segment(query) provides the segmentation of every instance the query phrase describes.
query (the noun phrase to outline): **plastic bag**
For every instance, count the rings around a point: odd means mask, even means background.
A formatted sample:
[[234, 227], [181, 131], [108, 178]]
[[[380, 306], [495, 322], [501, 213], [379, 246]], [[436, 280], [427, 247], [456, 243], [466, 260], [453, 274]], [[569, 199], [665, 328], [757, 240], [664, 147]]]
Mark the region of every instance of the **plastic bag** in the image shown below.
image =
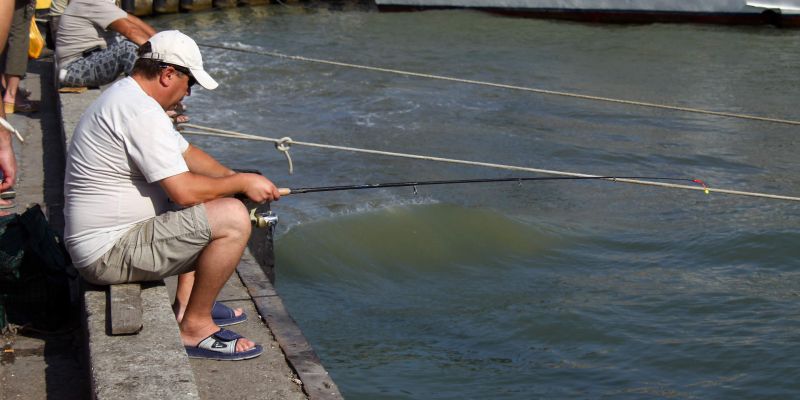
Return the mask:
[[44, 39], [39, 30], [35, 21], [35, 18], [32, 18], [31, 23], [29, 36], [30, 42], [28, 51], [28, 55], [30, 59], [38, 59], [41, 54], [43, 48], [45, 44]]

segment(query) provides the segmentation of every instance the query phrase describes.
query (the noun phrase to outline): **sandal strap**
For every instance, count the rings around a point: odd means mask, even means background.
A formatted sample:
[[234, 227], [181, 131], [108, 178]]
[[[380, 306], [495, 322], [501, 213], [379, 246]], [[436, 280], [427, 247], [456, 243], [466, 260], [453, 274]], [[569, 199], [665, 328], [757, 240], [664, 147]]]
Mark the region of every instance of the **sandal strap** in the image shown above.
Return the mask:
[[229, 330], [221, 329], [221, 330], [211, 335], [200, 342], [196, 347], [198, 348], [225, 354], [232, 354], [236, 353], [236, 345], [238, 341], [242, 336]]

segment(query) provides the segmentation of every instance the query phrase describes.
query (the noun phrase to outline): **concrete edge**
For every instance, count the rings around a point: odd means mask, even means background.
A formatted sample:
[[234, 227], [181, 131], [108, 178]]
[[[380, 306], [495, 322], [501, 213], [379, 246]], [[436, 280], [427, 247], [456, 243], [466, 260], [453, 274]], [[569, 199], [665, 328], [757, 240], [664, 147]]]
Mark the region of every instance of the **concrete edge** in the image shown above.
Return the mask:
[[250, 297], [281, 348], [289, 364], [298, 376], [302, 384], [302, 388], [310, 400], [337, 400], [344, 399], [337, 386], [323, 366], [321, 361], [284, 305], [262, 265], [257, 262], [250, 249], [246, 249], [236, 271], [247, 290]]

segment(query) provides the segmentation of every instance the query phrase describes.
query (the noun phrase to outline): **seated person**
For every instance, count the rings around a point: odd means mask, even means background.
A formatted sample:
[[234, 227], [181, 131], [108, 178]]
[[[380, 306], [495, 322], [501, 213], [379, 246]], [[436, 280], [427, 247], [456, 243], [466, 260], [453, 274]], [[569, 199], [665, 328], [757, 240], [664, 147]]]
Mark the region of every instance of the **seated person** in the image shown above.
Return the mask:
[[147, 41], [156, 31], [146, 23], [116, 6], [113, 0], [71, 0], [61, 16], [56, 41], [56, 60], [59, 70], [59, 79], [62, 86], [73, 87], [89, 86], [95, 87], [111, 83], [123, 73], [130, 73], [135, 61], [138, 47]]
[[[236, 322], [218, 319], [215, 299], [239, 262], [251, 232], [249, 212], [242, 202], [229, 196], [241, 193], [256, 202], [275, 201], [281, 196], [274, 184], [261, 175], [235, 172], [185, 140], [173, 127], [165, 113], [189, 94], [194, 83], [212, 90], [218, 85], [204, 70], [200, 50], [192, 39], [177, 31], [164, 31], [155, 35], [140, 48], [140, 55], [129, 77], [120, 80], [110, 87], [85, 111], [75, 129], [67, 156], [65, 179], [65, 243], [74, 264], [85, 280], [97, 284], [151, 281], [179, 274], [174, 308], [183, 342], [190, 357], [229, 360], [248, 359], [262, 354], [262, 347], [220, 326]], [[175, 211], [168, 200], [184, 208]], [[236, 318], [233, 310], [224, 319]]]

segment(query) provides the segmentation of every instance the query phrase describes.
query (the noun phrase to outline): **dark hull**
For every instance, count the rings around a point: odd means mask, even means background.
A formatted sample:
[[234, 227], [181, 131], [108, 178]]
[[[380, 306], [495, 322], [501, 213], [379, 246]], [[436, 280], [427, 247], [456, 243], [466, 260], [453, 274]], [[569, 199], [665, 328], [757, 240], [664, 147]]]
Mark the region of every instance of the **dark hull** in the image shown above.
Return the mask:
[[[502, 15], [518, 17], [565, 20], [598, 23], [640, 24], [649, 23], [694, 23], [736, 25], [762, 25], [769, 24], [782, 27], [800, 27], [800, 15], [787, 16], [768, 10], [761, 13], [695, 13], [673, 12], [651, 12], [616, 10], [612, 11], [582, 10], [547, 9], [500, 8], [495, 7], [469, 7], [469, 9]], [[446, 7], [436, 6], [430, 7], [395, 5], [378, 5], [378, 9], [383, 12], [399, 12], [418, 11], [434, 9], [454, 9], [466, 7]]]

